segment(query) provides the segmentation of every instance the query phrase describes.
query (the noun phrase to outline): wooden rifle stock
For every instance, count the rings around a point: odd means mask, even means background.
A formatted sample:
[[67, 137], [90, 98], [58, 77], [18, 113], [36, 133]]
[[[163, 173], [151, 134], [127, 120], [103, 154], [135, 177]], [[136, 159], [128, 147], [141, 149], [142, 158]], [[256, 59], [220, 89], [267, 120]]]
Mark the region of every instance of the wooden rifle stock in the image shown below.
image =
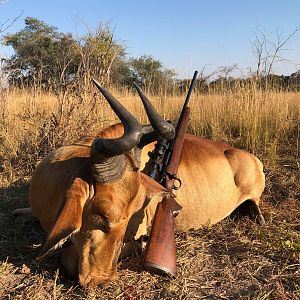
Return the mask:
[[176, 250], [174, 230], [174, 217], [178, 214], [181, 209], [181, 207], [175, 200], [171, 193], [174, 187], [174, 182], [176, 179], [176, 175], [179, 163], [184, 140], [184, 137], [190, 116], [190, 111], [189, 107], [185, 107], [180, 125], [174, 141], [173, 150], [171, 158], [166, 170], [165, 188], [170, 191], [170, 195], [164, 197], [162, 201], [158, 204], [152, 224], [151, 232], [144, 259], [144, 268], [155, 273], [162, 274], [167, 274], [172, 276], [176, 276]]

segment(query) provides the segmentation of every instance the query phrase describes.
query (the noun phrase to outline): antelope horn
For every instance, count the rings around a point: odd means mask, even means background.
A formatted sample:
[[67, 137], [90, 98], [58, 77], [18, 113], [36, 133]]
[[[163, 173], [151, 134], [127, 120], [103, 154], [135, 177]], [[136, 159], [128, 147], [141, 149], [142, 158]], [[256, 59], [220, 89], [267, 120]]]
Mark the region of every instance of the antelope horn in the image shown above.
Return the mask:
[[97, 81], [93, 79], [93, 81], [96, 86], [107, 100], [110, 106], [120, 119], [124, 127], [124, 132], [123, 136], [119, 138], [111, 139], [97, 138], [93, 143], [91, 153], [92, 151], [91, 157], [95, 162], [99, 163], [108, 159], [108, 158], [123, 154], [129, 151], [138, 144], [142, 136], [142, 127], [136, 119], [119, 101], [108, 92], [108, 90], [101, 86]]
[[175, 130], [174, 126], [163, 119], [160, 115], [155, 109], [149, 100], [145, 95], [139, 86], [135, 83], [134, 84], [134, 85], [142, 101], [143, 105], [145, 109], [150, 122], [153, 128], [158, 135], [164, 138], [168, 139], [172, 139], [175, 135]]

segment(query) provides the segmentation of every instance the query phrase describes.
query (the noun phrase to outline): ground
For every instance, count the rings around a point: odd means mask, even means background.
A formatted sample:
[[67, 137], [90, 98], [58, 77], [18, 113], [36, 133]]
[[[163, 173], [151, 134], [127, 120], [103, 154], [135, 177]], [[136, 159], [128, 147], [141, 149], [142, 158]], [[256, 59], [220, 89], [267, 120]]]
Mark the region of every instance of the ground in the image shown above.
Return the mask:
[[84, 290], [80, 288], [74, 280], [65, 277], [58, 263], [59, 250], [41, 261], [35, 261], [35, 256], [46, 237], [38, 222], [31, 220], [16, 220], [11, 214], [14, 208], [27, 206], [28, 180], [24, 179], [0, 190], [0, 299], [212, 299], [300, 299], [300, 210], [299, 163], [282, 161], [276, 166], [268, 165], [266, 169], [267, 185], [262, 200], [261, 208], [267, 224], [262, 227], [245, 217], [236, 218], [230, 217], [211, 227], [176, 235], [178, 270], [176, 280], [147, 273], [140, 266], [141, 257], [121, 262], [118, 279], [107, 286]]

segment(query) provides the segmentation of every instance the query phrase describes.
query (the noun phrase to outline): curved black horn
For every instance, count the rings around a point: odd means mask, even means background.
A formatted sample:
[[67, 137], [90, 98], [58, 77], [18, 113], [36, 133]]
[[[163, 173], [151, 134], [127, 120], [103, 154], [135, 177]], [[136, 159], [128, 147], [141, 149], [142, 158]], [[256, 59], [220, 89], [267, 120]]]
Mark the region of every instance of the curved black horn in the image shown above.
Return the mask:
[[110, 106], [120, 119], [124, 127], [124, 132], [123, 136], [119, 138], [111, 139], [98, 138], [93, 142], [92, 149], [92, 159], [96, 160], [98, 163], [101, 161], [114, 156], [120, 155], [131, 150], [134, 146], [138, 144], [142, 136], [142, 128], [140, 124], [132, 114], [115, 98], [108, 92], [108, 90], [101, 86], [97, 81], [93, 79], [93, 81], [96, 86], [107, 100]]
[[134, 85], [142, 101], [148, 117], [151, 124], [153, 128], [158, 134], [158, 135], [167, 139], [171, 139], [173, 138], [175, 134], [175, 130], [174, 126], [163, 119], [160, 115], [155, 109], [149, 100], [145, 95], [139, 86], [135, 83], [134, 84]]

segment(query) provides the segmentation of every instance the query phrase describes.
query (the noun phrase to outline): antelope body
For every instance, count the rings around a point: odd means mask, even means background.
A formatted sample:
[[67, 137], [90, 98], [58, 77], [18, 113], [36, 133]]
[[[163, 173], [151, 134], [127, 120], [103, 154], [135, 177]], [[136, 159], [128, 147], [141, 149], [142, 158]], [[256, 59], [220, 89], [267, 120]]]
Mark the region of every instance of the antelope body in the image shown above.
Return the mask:
[[[48, 238], [40, 255], [44, 256], [67, 239], [72, 240], [72, 245], [65, 249], [62, 255], [62, 262], [70, 274], [77, 274], [81, 286], [95, 285], [109, 281], [116, 275], [118, 259], [123, 245], [132, 238], [137, 239], [147, 233], [157, 204], [167, 192], [163, 187], [142, 172], [148, 159], [148, 152], [153, 150], [156, 141], [160, 138], [171, 139], [174, 135], [174, 128], [159, 116], [141, 90], [137, 87], [152, 126], [142, 127], [132, 115], [105, 89], [95, 82], [98, 87], [121, 120], [121, 124], [116, 124], [78, 140], [74, 144], [62, 147], [50, 153], [37, 167], [32, 177], [29, 195], [29, 201], [33, 215], [37, 217], [48, 234]], [[203, 139], [199, 137], [186, 134], [181, 159], [177, 176], [182, 180], [182, 187], [175, 193], [182, 210], [176, 219], [176, 230], [184, 231], [192, 228], [197, 229], [206, 224], [215, 224], [229, 215], [241, 204], [247, 200], [251, 201], [253, 214], [259, 223], [265, 223], [259, 209], [259, 201], [265, 185], [265, 179], [261, 162], [254, 156], [244, 151], [236, 149], [227, 144]]]

